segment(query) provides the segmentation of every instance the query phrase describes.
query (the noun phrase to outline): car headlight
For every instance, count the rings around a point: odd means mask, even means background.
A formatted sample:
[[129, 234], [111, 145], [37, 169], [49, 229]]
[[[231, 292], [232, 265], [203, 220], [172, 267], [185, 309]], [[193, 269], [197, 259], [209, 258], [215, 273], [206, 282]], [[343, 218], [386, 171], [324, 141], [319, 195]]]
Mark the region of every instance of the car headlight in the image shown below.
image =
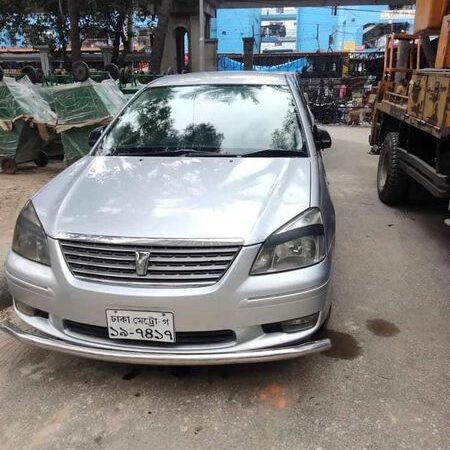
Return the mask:
[[250, 274], [255, 275], [279, 272], [293, 270], [310, 266], [318, 263], [324, 259], [326, 255], [324, 228], [321, 214], [319, 209], [315, 208], [307, 210], [292, 220], [272, 234], [264, 243], [259, 252], [253, 264]]
[[47, 237], [31, 201], [28, 201], [22, 210], [17, 220], [14, 233], [12, 248], [13, 251], [26, 258], [39, 263], [50, 266], [50, 259], [48, 247]]

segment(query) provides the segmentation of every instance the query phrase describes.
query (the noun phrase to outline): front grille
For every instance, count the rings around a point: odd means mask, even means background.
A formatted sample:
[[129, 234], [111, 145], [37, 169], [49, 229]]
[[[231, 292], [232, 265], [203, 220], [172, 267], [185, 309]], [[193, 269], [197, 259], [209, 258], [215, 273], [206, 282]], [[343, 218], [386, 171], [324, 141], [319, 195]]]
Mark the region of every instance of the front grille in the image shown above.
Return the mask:
[[[129, 343], [140, 345], [156, 346], [169, 347], [175, 345], [198, 345], [221, 344], [235, 341], [236, 336], [232, 330], [217, 330], [215, 331], [178, 332], [176, 332], [176, 343], [165, 343], [154, 341], [128, 340], [114, 339], [115, 342]], [[107, 328], [99, 326], [80, 323], [72, 321], [64, 320], [64, 327], [70, 332], [98, 338], [109, 339]]]
[[[85, 279], [132, 284], [166, 285], [171, 286], [208, 285], [214, 284], [223, 276], [230, 266], [240, 249], [240, 246], [233, 245], [207, 246], [147, 246], [104, 243], [96, 243], [84, 241], [62, 240], [60, 244], [64, 257], [72, 274], [76, 277]], [[150, 252], [146, 273], [140, 276], [136, 271], [136, 252]]]

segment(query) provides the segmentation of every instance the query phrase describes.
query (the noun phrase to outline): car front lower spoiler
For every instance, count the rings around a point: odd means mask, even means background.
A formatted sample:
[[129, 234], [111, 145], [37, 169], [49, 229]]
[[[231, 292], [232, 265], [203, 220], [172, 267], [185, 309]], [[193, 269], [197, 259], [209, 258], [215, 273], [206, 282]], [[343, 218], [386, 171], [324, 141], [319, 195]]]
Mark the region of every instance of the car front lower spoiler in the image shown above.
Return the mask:
[[133, 364], [156, 365], [172, 365], [176, 366], [187, 365], [218, 365], [265, 362], [291, 359], [331, 349], [331, 341], [327, 339], [312, 341], [291, 346], [247, 351], [227, 352], [189, 353], [180, 353], [149, 351], [144, 352], [138, 351], [87, 346], [65, 341], [46, 335], [37, 335], [21, 329], [7, 320], [0, 322], [0, 329], [20, 341], [24, 343], [48, 350], [52, 350], [67, 354], [98, 360]]

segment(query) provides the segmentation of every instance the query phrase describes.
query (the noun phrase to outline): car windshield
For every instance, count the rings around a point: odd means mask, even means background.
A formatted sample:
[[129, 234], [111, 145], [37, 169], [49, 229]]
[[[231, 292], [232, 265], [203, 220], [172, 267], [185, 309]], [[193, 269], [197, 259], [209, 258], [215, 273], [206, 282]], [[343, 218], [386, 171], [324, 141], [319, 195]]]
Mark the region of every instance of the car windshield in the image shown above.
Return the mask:
[[197, 85], [195, 86], [174, 86], [149, 88], [143, 91], [121, 114], [96, 148], [95, 154], [105, 156], [145, 156], [150, 155], [165, 156], [194, 153], [200, 156], [256, 155], [259, 151], [258, 156], [270, 156], [287, 151], [286, 156], [307, 156], [304, 136], [300, 124], [294, 99], [289, 86], [267, 85]]

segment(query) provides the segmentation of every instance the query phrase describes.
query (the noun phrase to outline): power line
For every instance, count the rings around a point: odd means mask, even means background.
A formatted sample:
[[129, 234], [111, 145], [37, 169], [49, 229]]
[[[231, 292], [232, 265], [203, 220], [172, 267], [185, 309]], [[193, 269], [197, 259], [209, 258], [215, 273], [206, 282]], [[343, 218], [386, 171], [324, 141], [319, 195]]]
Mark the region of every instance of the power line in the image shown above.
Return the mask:
[[382, 11], [380, 10], [368, 10], [356, 8], [352, 8], [338, 7], [338, 10], [352, 11], [361, 12], [375, 13], [378, 14]]

